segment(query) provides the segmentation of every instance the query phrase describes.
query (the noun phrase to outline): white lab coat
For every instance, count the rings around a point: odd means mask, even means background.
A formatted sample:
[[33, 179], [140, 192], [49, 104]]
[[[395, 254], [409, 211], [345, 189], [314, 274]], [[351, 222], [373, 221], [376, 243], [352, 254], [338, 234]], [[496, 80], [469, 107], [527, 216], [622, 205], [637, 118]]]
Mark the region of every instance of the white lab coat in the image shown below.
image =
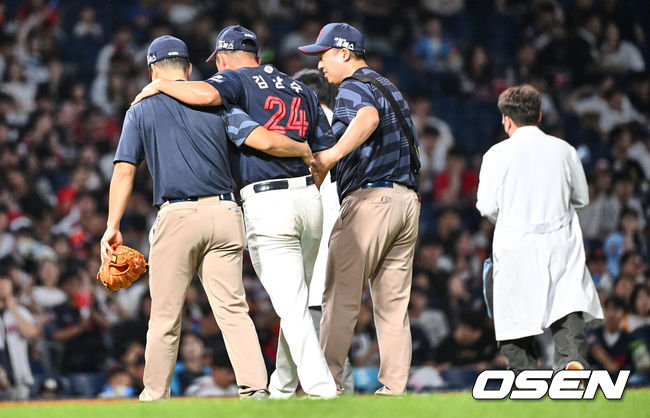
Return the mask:
[[575, 210], [586, 206], [589, 202], [587, 185], [583, 169], [575, 149], [564, 141], [545, 134], [535, 126], [525, 126], [517, 129], [510, 138], [492, 147], [483, 157], [477, 199], [478, 210], [496, 224], [493, 243], [493, 310], [496, 339], [502, 341], [540, 334], [554, 322], [572, 312], [586, 312], [587, 319], [603, 317], [596, 289], [586, 267], [582, 234]]

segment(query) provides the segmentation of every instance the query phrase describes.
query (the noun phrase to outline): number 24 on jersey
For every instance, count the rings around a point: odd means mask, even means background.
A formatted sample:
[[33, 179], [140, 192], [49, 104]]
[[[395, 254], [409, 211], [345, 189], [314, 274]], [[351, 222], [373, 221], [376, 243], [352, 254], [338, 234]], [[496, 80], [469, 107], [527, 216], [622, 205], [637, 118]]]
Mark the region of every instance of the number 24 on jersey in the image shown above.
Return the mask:
[[286, 130], [297, 130], [299, 138], [305, 136], [309, 126], [306, 116], [306, 110], [300, 109], [301, 101], [301, 97], [294, 97], [291, 103], [288, 121], [284, 127], [280, 125], [280, 123], [286, 115], [286, 105], [284, 101], [278, 97], [274, 96], [268, 96], [265, 102], [264, 109], [268, 110], [277, 109], [271, 117], [265, 124], [264, 127], [268, 130], [283, 134], [286, 134]]

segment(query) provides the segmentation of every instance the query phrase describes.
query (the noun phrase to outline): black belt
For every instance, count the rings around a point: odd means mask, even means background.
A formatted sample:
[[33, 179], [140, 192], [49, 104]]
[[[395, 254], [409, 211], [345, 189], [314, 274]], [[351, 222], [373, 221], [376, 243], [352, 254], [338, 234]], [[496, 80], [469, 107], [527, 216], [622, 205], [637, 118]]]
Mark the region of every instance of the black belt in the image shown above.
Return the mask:
[[[276, 190], [289, 189], [289, 182], [286, 180], [273, 180], [265, 182], [258, 183], [253, 186], [254, 193], [259, 193], [267, 191]], [[315, 184], [313, 177], [310, 175], [305, 178], [305, 185], [308, 186]]]
[[[180, 198], [168, 199], [167, 202], [171, 204], [171, 203], [186, 202], [194, 202], [198, 201], [199, 197], [188, 197], [184, 198]], [[218, 197], [220, 200], [233, 201], [234, 201], [234, 197], [232, 193], [227, 193], [229, 194], [214, 195], [214, 197]], [[211, 196], [201, 196], [204, 197], [213, 197]]]
[[374, 182], [365, 183], [365, 184], [361, 186], [362, 189], [375, 188], [393, 188], [394, 183], [389, 181], [376, 181]]

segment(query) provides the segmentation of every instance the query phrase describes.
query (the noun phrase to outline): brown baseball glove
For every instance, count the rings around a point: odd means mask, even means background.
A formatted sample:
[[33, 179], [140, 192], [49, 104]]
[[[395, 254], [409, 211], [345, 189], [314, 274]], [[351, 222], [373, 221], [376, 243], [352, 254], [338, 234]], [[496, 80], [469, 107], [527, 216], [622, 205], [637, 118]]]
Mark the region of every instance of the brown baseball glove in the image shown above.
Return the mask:
[[97, 275], [97, 279], [101, 281], [107, 288], [113, 291], [128, 287], [146, 271], [147, 263], [143, 255], [138, 251], [126, 246], [113, 244], [112, 247], [113, 253], [109, 259], [103, 262]]

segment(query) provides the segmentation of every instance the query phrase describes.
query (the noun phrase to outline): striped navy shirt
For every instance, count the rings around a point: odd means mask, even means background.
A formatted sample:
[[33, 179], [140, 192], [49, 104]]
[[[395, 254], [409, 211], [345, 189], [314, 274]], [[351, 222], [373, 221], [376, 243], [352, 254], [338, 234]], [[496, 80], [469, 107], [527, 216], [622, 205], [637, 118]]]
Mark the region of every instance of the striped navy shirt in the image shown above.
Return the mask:
[[[336, 99], [334, 111], [333, 130], [337, 140], [341, 138], [351, 121], [362, 107], [373, 106], [378, 110], [380, 122], [377, 128], [364, 143], [341, 160], [336, 166], [336, 176], [340, 200], [366, 183], [377, 181], [390, 181], [400, 183], [411, 188], [416, 189], [415, 178], [410, 169], [410, 153], [408, 140], [402, 132], [400, 124], [389, 102], [375, 86], [349, 78], [341, 83]], [[376, 78], [392, 92], [402, 111], [417, 141], [417, 137], [408, 105], [400, 91], [388, 80], [370, 68], [366, 67], [358, 70], [354, 74], [364, 74]]]

